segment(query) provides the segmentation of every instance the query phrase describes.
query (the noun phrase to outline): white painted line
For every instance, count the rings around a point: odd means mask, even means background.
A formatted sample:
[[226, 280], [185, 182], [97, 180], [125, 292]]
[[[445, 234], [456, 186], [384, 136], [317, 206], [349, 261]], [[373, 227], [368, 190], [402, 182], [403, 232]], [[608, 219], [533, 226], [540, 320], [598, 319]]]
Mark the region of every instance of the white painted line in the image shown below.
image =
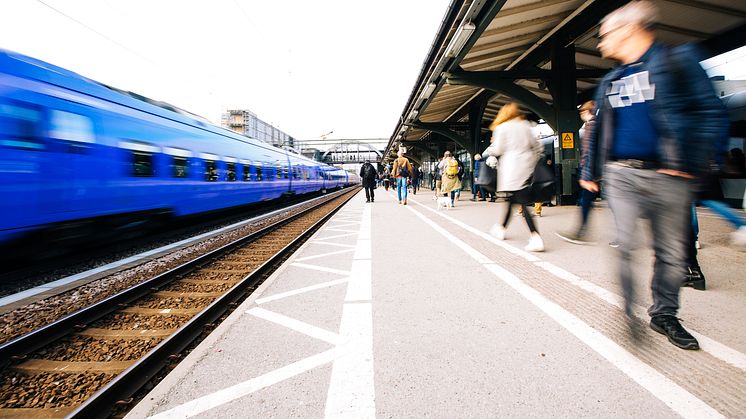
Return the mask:
[[720, 418], [724, 416], [677, 384], [627, 351], [623, 348], [572, 314], [548, 299], [514, 275], [496, 264], [483, 265], [504, 282], [516, 290], [528, 300], [584, 343], [606, 359], [613, 365], [668, 406], [672, 410], [685, 418]]
[[[723, 417], [717, 411], [654, 369], [637, 358], [617, 344], [535, 290], [510, 272], [501, 267], [467, 244], [436, 225], [435, 230], [460, 248], [469, 256], [518, 292], [563, 327], [660, 400], [681, 416], [688, 418]], [[412, 207], [407, 208], [427, 224], [433, 226], [433, 222]]]
[[348, 346], [342, 345], [278, 369], [263, 375], [204, 396], [150, 417], [156, 419], [171, 419], [192, 417], [255, 392], [264, 388], [283, 381], [330, 362], [349, 351]]
[[353, 260], [358, 260], [365, 259], [370, 260], [372, 257], [371, 239], [362, 239], [358, 241], [358, 245], [353, 256]]
[[339, 232], [354, 233], [358, 233], [358, 231], [356, 230], [351, 230], [335, 228], [325, 228], [324, 231], [334, 231]]
[[344, 237], [357, 236], [357, 231], [356, 233], [342, 234], [324, 237], [318, 237], [318, 240], [327, 240], [339, 238]]
[[503, 241], [498, 239], [487, 233], [479, 230], [473, 227], [445, 214], [441, 211], [436, 210], [416, 201], [412, 201], [418, 205], [433, 213], [438, 215], [456, 225], [488, 241], [501, 247], [506, 250], [531, 262], [540, 261], [541, 259], [534, 255], [521, 249], [519, 249]]
[[255, 303], [259, 304], [263, 304], [272, 301], [274, 301], [301, 294], [316, 290], [330, 287], [346, 283], [350, 280], [347, 278], [343, 278], [337, 280], [325, 282], [302, 288], [290, 291], [272, 295], [267, 297], [256, 299]]
[[366, 301], [370, 301], [372, 297], [371, 284], [372, 277], [371, 272], [371, 260], [353, 260], [352, 265], [351, 274], [349, 279], [345, 302]]
[[315, 255], [309, 256], [294, 259], [296, 260], [294, 261], [301, 262], [320, 258], [324, 258], [326, 257], [335, 255], [340, 254], [352, 252], [355, 250], [353, 249], [345, 249], [341, 250]]
[[370, 303], [348, 303], [344, 305], [340, 333], [342, 339], [349, 339], [350, 351], [346, 354], [336, 359], [333, 364], [325, 411], [325, 418], [375, 418], [376, 409], [375, 405], [374, 372], [372, 344], [372, 309]]
[[340, 335], [295, 319], [258, 307], [254, 307], [245, 312], [254, 316], [277, 324], [303, 334], [326, 342], [336, 346], [342, 344], [343, 340]]
[[302, 268], [320, 271], [325, 272], [333, 273], [341, 275], [350, 276], [351, 272], [349, 271], [340, 270], [321, 266], [313, 265], [302, 263], [293, 263], [290, 265]]
[[326, 245], [340, 247], [350, 248], [354, 248], [356, 246], [354, 245], [344, 244], [329, 242], [324, 241], [320, 240], [313, 240], [309, 243], [315, 244]]
[[365, 206], [363, 210], [363, 221], [360, 228], [361, 232], [357, 242], [351, 268], [350, 280], [348, 284], [347, 293], [345, 299], [346, 302], [359, 301], [370, 301], [372, 298], [372, 269], [371, 250], [370, 229], [372, 217], [372, 211], [370, 206]]
[[344, 222], [334, 222], [330, 221], [326, 223], [327, 227], [340, 228], [344, 227], [357, 226], [359, 223], [359, 221], [355, 221], [353, 222], [345, 220]]
[[[370, 232], [372, 219], [372, 211], [370, 206], [364, 206], [361, 226], [351, 270], [352, 274], [348, 286], [340, 327], [340, 336], [348, 341], [351, 350], [345, 355], [334, 360], [325, 411], [325, 418], [375, 418], [374, 366], [373, 362], [371, 284], [372, 280], [372, 269]], [[366, 301], [361, 303], [353, 303], [353, 301]]]
[[[548, 262], [536, 262], [536, 265], [544, 269], [548, 272], [584, 290], [593, 294], [612, 305], [624, 310], [624, 301], [623, 297], [597, 285], [583, 279], [567, 271]], [[729, 364], [746, 372], [746, 355], [689, 328], [687, 330], [698, 339], [700, 345], [700, 349]], [[633, 304], [633, 311], [635, 316], [644, 321], [649, 317], [645, 308], [637, 304]]]
[[[534, 264], [540, 267], [553, 275], [595, 295], [610, 304], [620, 308], [624, 309], [624, 300], [621, 296], [583, 279], [574, 274], [563, 269], [549, 262], [541, 261]], [[638, 310], [644, 314], [640, 318], [646, 318], [647, 311], [642, 306], [637, 306]]]
[[[553, 275], [595, 295], [601, 299], [615, 306], [624, 309], [623, 297], [604, 288], [583, 279], [567, 271], [528, 253], [514, 247], [460, 221], [430, 208], [414, 200], [413, 202], [437, 214], [460, 227], [478, 236], [498, 245], [515, 254], [525, 258]], [[700, 341], [700, 349], [725, 362], [746, 372], [746, 354], [740, 352], [691, 329], [686, 329]], [[639, 319], [648, 319], [648, 314], [645, 308], [636, 304], [632, 306], [635, 314]]]

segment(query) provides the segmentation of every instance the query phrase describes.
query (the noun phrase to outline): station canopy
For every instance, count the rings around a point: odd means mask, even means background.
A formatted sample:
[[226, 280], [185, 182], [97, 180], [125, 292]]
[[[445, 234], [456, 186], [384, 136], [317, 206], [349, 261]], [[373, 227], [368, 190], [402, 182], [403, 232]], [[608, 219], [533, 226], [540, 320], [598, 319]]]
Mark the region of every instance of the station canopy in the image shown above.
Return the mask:
[[[453, 0], [448, 8], [405, 107], [390, 138], [385, 155], [390, 160], [400, 145], [412, 146], [416, 151], [434, 153], [431, 132], [440, 133], [457, 142], [462, 137], [466, 150], [485, 131], [501, 106], [515, 100], [529, 113], [544, 120], [556, 129], [557, 115], [555, 103], [573, 89], [578, 95], [571, 101], [576, 104], [589, 99], [598, 81], [615, 63], [602, 58], [597, 48], [599, 22], [606, 14], [629, 2], [617, 0], [509, 0], [505, 1]], [[705, 59], [743, 46], [746, 42], [746, 0], [666, 0], [654, 1], [660, 12], [659, 23], [656, 28], [659, 40], [671, 45], [694, 42], [701, 44]], [[552, 88], [561, 77], [575, 78], [574, 89]], [[572, 51], [569, 57], [557, 60], [558, 51]]]

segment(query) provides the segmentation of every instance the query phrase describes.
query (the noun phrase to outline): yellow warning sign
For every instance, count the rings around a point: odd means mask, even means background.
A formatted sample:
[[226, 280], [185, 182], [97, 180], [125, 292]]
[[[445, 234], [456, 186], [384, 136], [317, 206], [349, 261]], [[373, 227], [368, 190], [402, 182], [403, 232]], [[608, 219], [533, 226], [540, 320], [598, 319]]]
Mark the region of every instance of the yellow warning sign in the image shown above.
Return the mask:
[[570, 149], [574, 148], [574, 133], [570, 132], [563, 132], [561, 136], [562, 142], [562, 146], [561, 144], [562, 149]]

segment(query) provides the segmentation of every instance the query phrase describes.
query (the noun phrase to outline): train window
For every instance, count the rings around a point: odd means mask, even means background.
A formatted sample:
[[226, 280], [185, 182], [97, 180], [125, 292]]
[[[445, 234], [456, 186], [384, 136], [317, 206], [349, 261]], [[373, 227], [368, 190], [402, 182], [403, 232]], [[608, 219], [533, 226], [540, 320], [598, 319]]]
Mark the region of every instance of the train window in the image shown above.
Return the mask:
[[256, 172], [256, 180], [259, 181], [263, 180], [263, 166], [262, 168], [263, 163], [261, 162], [256, 162], [255, 170]]
[[250, 166], [248, 162], [246, 162], [242, 164], [243, 176], [243, 181], [250, 181]]
[[120, 141], [118, 144], [120, 148], [128, 150], [131, 154], [131, 175], [137, 177], [150, 177], [155, 175], [155, 170], [153, 160], [153, 156], [161, 150], [160, 148], [143, 142], [135, 141]]
[[217, 165], [216, 161], [210, 160], [205, 160], [205, 170], [204, 174], [205, 176], [205, 180], [209, 182], [218, 181], [218, 176]]
[[300, 168], [297, 167], [293, 167], [293, 179], [296, 180], [300, 179]]
[[236, 163], [227, 163], [226, 170], [226, 176], [228, 181], [235, 181], [237, 180], [236, 169]]
[[[282, 178], [282, 172], [283, 168], [281, 163], [279, 162], [281, 161], [276, 161], [275, 168], [276, 166], [276, 172], [275, 172], [277, 180]], [[288, 175], [284, 176], [287, 177], [287, 176]]]
[[179, 178], [185, 178], [189, 176], [189, 158], [193, 156], [191, 151], [179, 148], [163, 147], [163, 153], [171, 157], [170, 166], [170, 172], [172, 177]]
[[150, 177], [154, 176], [153, 158], [153, 154], [145, 151], [131, 150], [133, 158], [132, 175], [138, 177]]
[[0, 102], [0, 146], [31, 150], [43, 150], [45, 147], [38, 135], [38, 128], [41, 117], [41, 113], [37, 110], [30, 107]]
[[67, 142], [68, 146], [66, 152], [76, 154], [82, 154], [90, 151], [90, 144], [95, 143], [93, 124], [90, 118], [74, 113], [58, 110], [53, 110], [50, 112], [49, 125], [49, 137], [55, 139]]
[[186, 157], [172, 156], [171, 167], [172, 176], [176, 178], [184, 178], [188, 177], [188, 161]]

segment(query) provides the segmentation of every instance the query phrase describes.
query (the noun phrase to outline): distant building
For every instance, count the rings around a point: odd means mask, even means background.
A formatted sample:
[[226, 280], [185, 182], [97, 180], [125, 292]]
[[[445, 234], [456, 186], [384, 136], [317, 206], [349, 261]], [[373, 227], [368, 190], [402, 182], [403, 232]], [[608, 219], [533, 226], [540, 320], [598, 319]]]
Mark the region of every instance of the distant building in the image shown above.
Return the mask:
[[286, 146], [295, 147], [295, 139], [291, 136], [258, 118], [256, 114], [248, 110], [229, 110], [222, 114], [221, 121], [222, 126], [237, 133], [263, 141], [276, 146]]

